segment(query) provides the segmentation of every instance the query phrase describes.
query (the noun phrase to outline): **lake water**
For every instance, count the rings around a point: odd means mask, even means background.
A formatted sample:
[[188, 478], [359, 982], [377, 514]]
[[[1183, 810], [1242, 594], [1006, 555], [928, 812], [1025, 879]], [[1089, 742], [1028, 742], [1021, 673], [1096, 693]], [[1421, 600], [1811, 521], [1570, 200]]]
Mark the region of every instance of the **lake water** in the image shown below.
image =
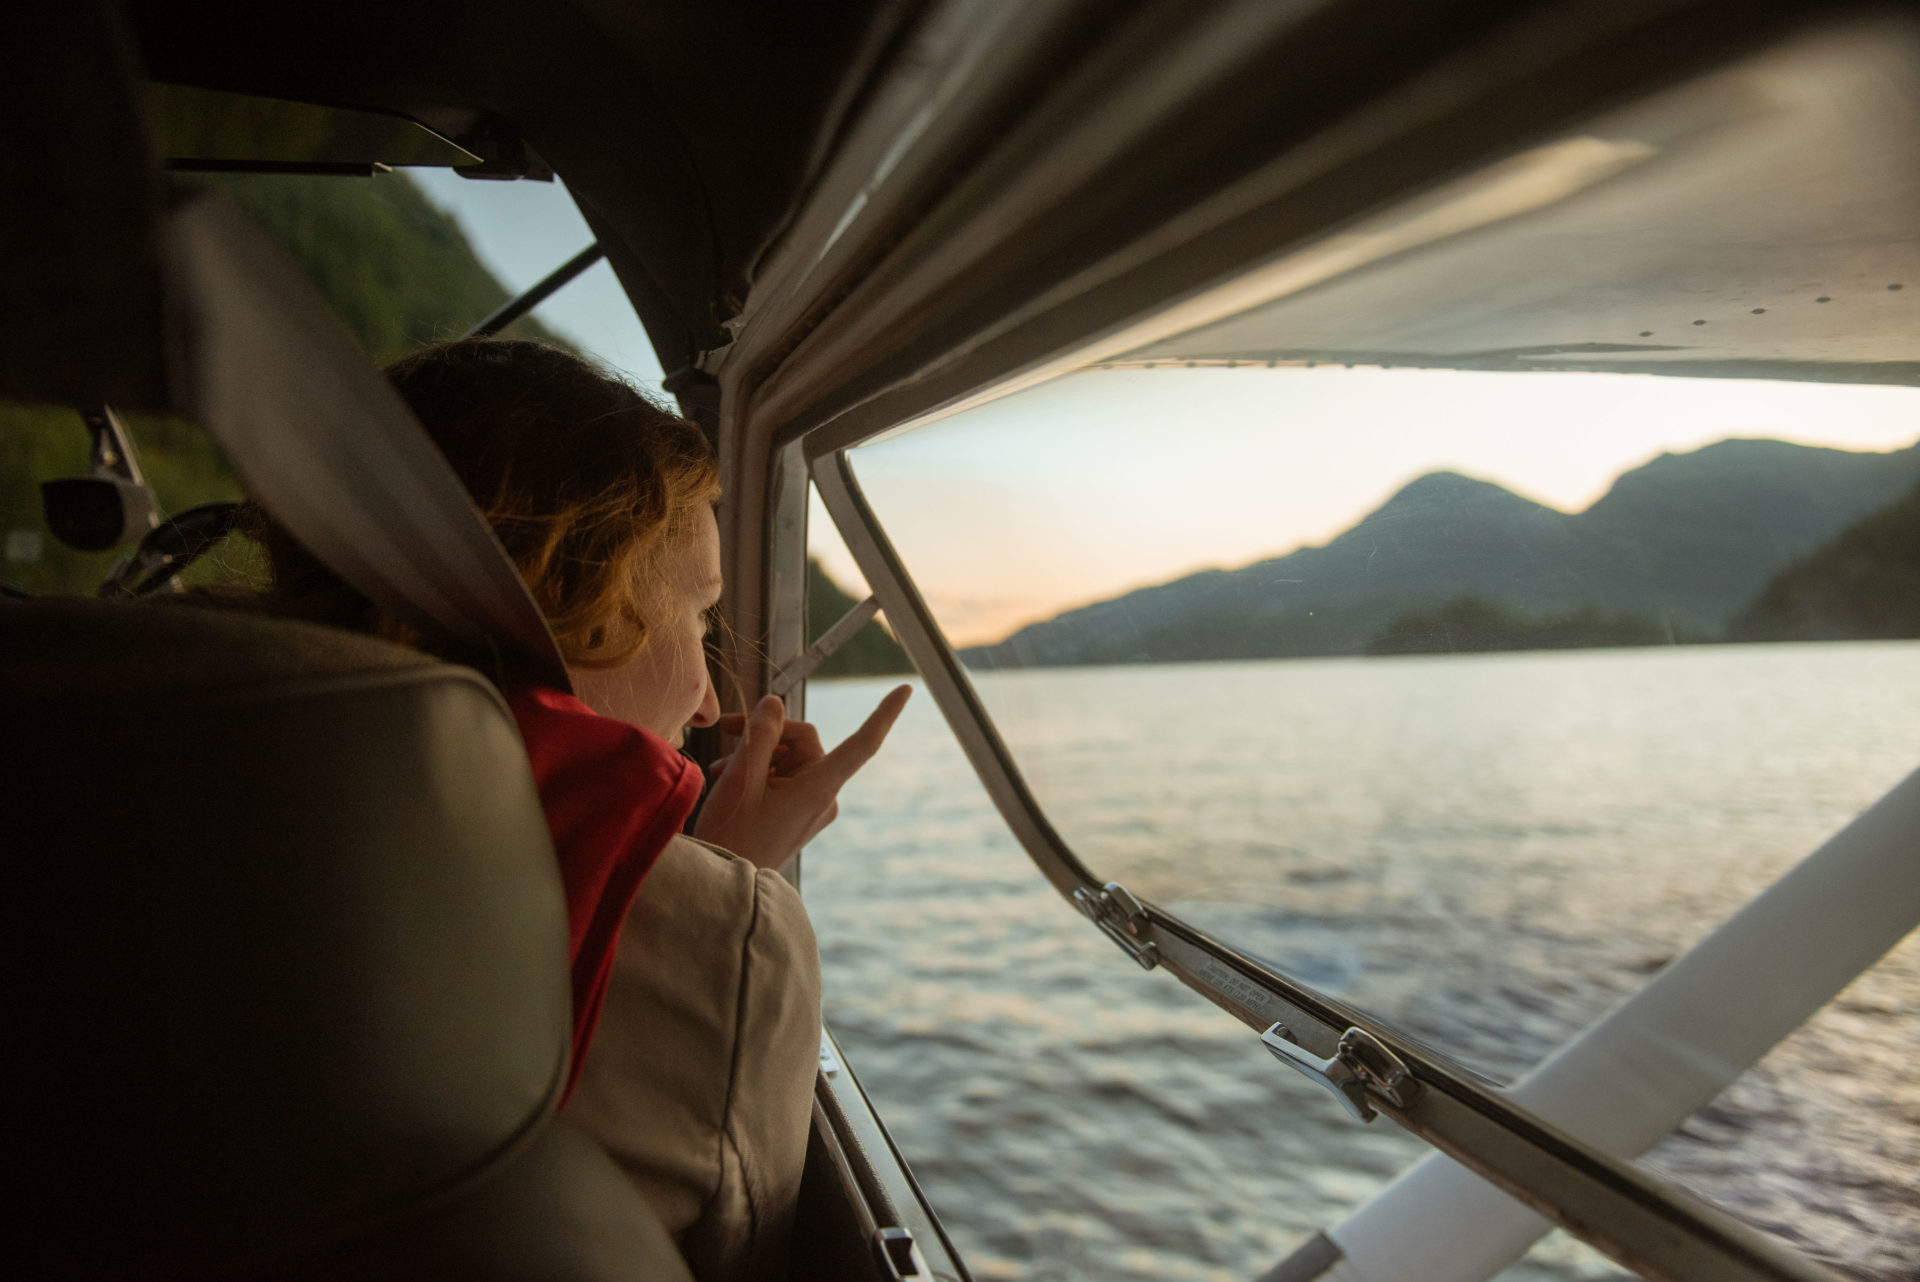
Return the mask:
[[[1505, 1080], [1580, 1029], [1920, 764], [1920, 645], [1899, 643], [1249, 663], [1010, 673], [981, 678], [982, 691], [1055, 823], [1093, 866]], [[920, 694], [807, 857], [803, 885], [822, 945], [828, 1019], [977, 1278], [1249, 1279], [1358, 1205], [1426, 1149], [1384, 1121], [1363, 1127], [1265, 1053], [1252, 1033], [1162, 972], [1141, 972], [1046, 885], [1002, 826], [929, 699]], [[1649, 1157], [1652, 1167], [1859, 1277], [1920, 1278], [1920, 967], [1920, 937], [1912, 937]], [[1512, 1282], [1619, 1277], [1603, 1258], [1557, 1234], [1504, 1276]], [[846, 733], [890, 682], [815, 682], [808, 709], [830, 738]]]

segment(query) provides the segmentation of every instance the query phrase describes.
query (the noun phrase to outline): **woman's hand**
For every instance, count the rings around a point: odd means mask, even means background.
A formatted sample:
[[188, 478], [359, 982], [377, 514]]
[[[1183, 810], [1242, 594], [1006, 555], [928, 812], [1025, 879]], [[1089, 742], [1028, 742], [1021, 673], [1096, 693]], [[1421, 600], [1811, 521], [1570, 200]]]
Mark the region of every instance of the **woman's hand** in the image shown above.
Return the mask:
[[812, 724], [786, 718], [782, 700], [769, 694], [748, 715], [730, 714], [717, 722], [721, 731], [741, 738], [734, 752], [711, 766], [712, 786], [692, 833], [764, 868], [780, 868], [837, 815], [837, 792], [878, 750], [911, 695], [911, 687], [900, 686], [889, 693], [865, 722], [832, 752], [826, 752]]

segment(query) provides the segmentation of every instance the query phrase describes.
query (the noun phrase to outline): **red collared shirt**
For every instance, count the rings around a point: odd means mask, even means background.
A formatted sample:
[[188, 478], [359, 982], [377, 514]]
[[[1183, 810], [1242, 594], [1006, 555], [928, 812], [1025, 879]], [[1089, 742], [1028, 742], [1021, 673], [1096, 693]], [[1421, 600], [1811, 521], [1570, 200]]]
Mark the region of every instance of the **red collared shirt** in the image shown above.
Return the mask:
[[593, 1034], [608, 981], [619, 932], [644, 876], [692, 812], [704, 783], [697, 767], [664, 740], [644, 729], [597, 714], [577, 698], [546, 687], [530, 687], [510, 695], [509, 704], [523, 738], [559, 862], [568, 909], [573, 1005], [572, 1063], [566, 1094], [571, 1094]]

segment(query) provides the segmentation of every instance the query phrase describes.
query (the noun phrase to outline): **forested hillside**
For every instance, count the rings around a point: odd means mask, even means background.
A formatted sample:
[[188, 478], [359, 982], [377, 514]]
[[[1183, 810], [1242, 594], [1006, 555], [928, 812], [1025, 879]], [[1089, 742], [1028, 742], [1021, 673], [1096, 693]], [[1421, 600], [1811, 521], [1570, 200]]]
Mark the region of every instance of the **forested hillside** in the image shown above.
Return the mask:
[[1659, 620], [1644, 615], [1614, 614], [1591, 607], [1563, 613], [1532, 616], [1470, 596], [1462, 596], [1429, 610], [1410, 611], [1389, 622], [1367, 645], [1367, 654], [1420, 654], [1592, 648], [1669, 644], [1681, 639]]
[[[381, 362], [427, 344], [454, 338], [509, 298], [508, 291], [481, 263], [457, 222], [433, 205], [404, 171], [366, 178], [198, 175], [201, 183], [228, 193], [287, 249], [370, 356]], [[509, 329], [510, 336], [562, 341], [531, 318]]]
[[1729, 630], [1732, 639], [1764, 641], [1920, 638], [1920, 489], [1889, 508], [1854, 525], [1836, 539], [1778, 574], [1749, 609], [1735, 619]]
[[[457, 223], [434, 207], [403, 172], [370, 178], [265, 176], [199, 176], [198, 181], [228, 193], [290, 252], [360, 344], [379, 361], [423, 345], [456, 336], [508, 298], [507, 291], [480, 262]], [[87, 434], [70, 410], [0, 404], [0, 527], [8, 532], [1, 576], [34, 592], [94, 590], [118, 554], [81, 554], [59, 545], [43, 528], [37, 486], [41, 480], [86, 473]], [[129, 422], [149, 478], [167, 512], [240, 493], [217, 446], [195, 424], [146, 417]], [[526, 320], [508, 332], [557, 342], [554, 334]]]

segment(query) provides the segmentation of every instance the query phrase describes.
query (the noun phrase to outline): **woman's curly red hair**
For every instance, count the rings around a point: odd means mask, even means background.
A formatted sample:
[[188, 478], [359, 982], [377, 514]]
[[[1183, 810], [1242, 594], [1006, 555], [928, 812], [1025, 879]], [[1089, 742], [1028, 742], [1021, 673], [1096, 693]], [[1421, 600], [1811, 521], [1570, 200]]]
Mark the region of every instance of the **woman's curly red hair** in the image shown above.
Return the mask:
[[[661, 584], [660, 564], [699, 511], [718, 500], [720, 478], [712, 449], [699, 429], [572, 353], [536, 342], [482, 338], [427, 347], [388, 366], [387, 374], [449, 461], [507, 550], [551, 626], [565, 662], [572, 666], [616, 666], [643, 648]], [[429, 641], [352, 592], [270, 521], [256, 516], [252, 532], [265, 545], [274, 571], [273, 597], [292, 612], [433, 648]]]

